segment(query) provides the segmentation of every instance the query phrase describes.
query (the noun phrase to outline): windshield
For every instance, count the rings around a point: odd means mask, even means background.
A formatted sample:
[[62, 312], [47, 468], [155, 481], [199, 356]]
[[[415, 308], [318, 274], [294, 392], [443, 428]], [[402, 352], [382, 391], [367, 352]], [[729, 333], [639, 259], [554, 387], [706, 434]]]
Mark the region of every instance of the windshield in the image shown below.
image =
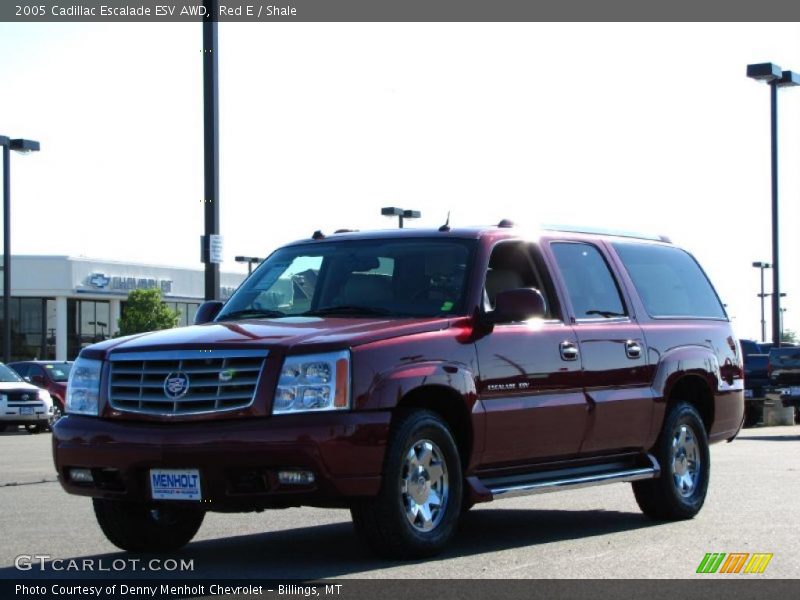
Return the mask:
[[22, 382], [23, 380], [17, 373], [7, 366], [3, 364], [0, 364], [0, 382]]
[[43, 365], [52, 380], [56, 382], [67, 382], [72, 365], [72, 363], [61, 363], [59, 364], [47, 364]]
[[393, 316], [420, 317], [459, 314], [463, 309], [467, 275], [475, 240], [447, 239], [409, 239], [366, 240], [318, 243], [281, 248], [270, 256], [242, 285], [223, 308], [217, 320], [256, 317], [276, 318], [302, 315]]

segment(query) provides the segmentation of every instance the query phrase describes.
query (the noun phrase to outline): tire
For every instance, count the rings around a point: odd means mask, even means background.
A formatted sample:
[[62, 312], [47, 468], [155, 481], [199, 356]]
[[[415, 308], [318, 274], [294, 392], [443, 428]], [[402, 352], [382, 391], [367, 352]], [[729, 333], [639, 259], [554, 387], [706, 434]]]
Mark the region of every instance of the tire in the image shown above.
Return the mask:
[[0, 424], [0, 433], [4, 432], [9, 431], [11, 426], [2, 424]]
[[424, 409], [400, 414], [392, 429], [386, 452], [381, 489], [376, 497], [362, 500], [350, 508], [356, 532], [375, 554], [392, 559], [412, 559], [430, 557], [442, 551], [454, 533], [461, 511], [463, 486], [460, 459], [454, 439], [447, 426], [439, 416]]
[[38, 424], [29, 424], [25, 426], [26, 430], [31, 434], [37, 434], [46, 431], [48, 425]]
[[656, 479], [633, 482], [633, 489], [637, 503], [645, 515], [656, 520], [680, 520], [693, 518], [701, 509], [705, 500], [710, 476], [710, 452], [705, 427], [699, 414], [693, 406], [685, 402], [680, 402], [669, 408], [659, 437], [652, 451], [661, 468], [661, 476]]
[[122, 550], [147, 553], [176, 551], [189, 543], [198, 531], [204, 519], [204, 512], [190, 507], [156, 507], [148, 504], [136, 503], [94, 498], [93, 502], [96, 519], [107, 539], [113, 544]]

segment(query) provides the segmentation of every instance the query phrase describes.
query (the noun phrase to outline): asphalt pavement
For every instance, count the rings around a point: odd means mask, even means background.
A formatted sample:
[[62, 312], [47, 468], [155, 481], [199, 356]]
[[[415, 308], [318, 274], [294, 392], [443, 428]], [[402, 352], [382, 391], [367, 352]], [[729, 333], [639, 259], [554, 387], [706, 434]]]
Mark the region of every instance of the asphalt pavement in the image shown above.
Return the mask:
[[[394, 562], [375, 559], [355, 539], [348, 511], [299, 508], [248, 514], [209, 514], [194, 542], [181, 551], [159, 558], [191, 561], [192, 571], [170, 572], [169, 577], [418, 579], [423, 578], [659, 578], [732, 577], [727, 575], [697, 575], [696, 569], [707, 552], [773, 553], [773, 557], [764, 573], [745, 577], [800, 579], [800, 426], [746, 429], [735, 442], [713, 445], [711, 482], [705, 507], [694, 520], [672, 523], [654, 523], [640, 514], [628, 483], [505, 500], [478, 506], [465, 515], [454, 541], [444, 554], [428, 561]], [[136, 557], [119, 551], [105, 539], [95, 521], [90, 500], [66, 494], [57, 483], [50, 456], [50, 433], [32, 435], [21, 432], [0, 435], [0, 578], [38, 577], [86, 577], [81, 572], [21, 571], [14, 566], [18, 556], [47, 555], [68, 569], [70, 559], [94, 561], [94, 567], [115, 565], [104, 577], [157, 577], [164, 574], [139, 565], [121, 562]]]

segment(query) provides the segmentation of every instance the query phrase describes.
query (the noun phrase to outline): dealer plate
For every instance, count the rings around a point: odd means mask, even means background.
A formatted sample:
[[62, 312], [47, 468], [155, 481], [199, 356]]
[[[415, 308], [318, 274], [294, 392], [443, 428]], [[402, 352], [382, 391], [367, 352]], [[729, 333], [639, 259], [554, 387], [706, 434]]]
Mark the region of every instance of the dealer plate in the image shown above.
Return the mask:
[[790, 396], [800, 396], [800, 387], [792, 386], [794, 387], [790, 387], [789, 392], [790, 392]]
[[20, 410], [20, 414], [23, 415], [33, 415], [34, 413], [34, 407], [21, 407]]
[[201, 500], [200, 476], [198, 469], [150, 469], [150, 482], [152, 499], [161, 500]]

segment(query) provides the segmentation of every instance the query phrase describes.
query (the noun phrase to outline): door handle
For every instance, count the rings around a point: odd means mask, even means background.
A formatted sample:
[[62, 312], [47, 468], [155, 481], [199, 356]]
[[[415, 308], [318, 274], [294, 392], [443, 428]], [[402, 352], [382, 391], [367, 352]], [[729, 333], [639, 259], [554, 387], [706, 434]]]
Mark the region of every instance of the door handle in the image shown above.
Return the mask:
[[625, 344], [625, 348], [626, 356], [631, 359], [636, 359], [641, 358], [642, 354], [642, 350], [641, 346], [637, 341], [633, 340], [628, 340]]
[[577, 360], [579, 354], [578, 347], [572, 342], [565, 341], [560, 343], [560, 354], [562, 359], [566, 361], [572, 361]]

